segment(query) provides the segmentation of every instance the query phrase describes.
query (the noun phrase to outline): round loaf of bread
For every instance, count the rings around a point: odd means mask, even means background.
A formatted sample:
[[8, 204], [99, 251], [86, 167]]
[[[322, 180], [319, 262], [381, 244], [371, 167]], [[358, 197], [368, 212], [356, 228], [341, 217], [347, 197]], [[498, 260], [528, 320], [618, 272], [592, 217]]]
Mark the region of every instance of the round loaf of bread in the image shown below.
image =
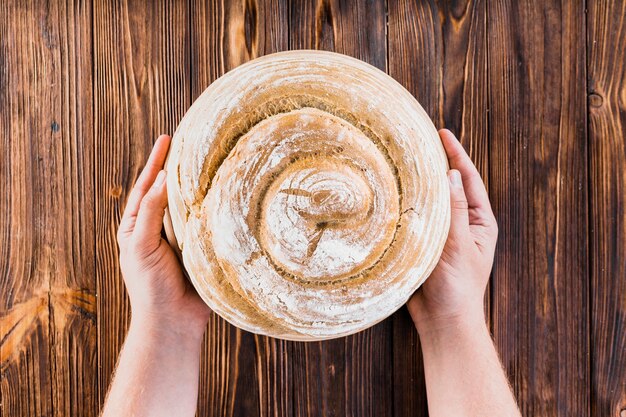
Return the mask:
[[174, 134], [166, 167], [169, 205], [165, 221], [168, 238], [182, 260], [188, 276], [202, 298], [218, 314], [236, 326], [252, 332], [290, 340], [323, 340], [352, 334], [383, 320], [402, 306], [427, 277], [437, 263], [447, 237], [450, 218], [447, 158], [434, 125], [414, 97], [387, 74], [361, 61], [340, 54], [316, 51], [291, 51], [264, 56], [237, 67], [212, 83], [192, 105]]

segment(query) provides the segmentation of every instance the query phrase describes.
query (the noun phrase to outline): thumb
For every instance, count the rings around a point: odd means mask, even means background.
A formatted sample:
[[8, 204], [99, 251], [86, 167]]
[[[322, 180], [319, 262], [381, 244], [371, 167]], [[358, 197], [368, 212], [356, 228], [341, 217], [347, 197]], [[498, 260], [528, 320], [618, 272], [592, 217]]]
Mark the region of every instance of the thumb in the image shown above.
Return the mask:
[[469, 225], [468, 204], [464, 189], [460, 172], [455, 169], [453, 169], [448, 172], [448, 177], [450, 185], [451, 218], [450, 229], [450, 233], [451, 237], [462, 236], [469, 232]]
[[161, 232], [163, 223], [164, 211], [167, 205], [166, 174], [162, 169], [158, 174], [153, 184], [141, 201], [137, 217], [133, 234], [133, 239], [149, 254], [159, 246], [161, 238]]

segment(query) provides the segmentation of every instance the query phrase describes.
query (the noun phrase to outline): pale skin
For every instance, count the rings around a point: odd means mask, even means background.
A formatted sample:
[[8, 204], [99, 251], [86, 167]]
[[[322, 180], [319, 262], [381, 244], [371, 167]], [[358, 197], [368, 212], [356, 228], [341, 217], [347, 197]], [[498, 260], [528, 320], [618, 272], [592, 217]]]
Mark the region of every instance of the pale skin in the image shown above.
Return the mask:
[[[102, 416], [195, 416], [198, 391], [200, 349], [210, 310], [184, 277], [178, 259], [161, 234], [164, 211], [167, 204], [164, 163], [170, 141], [167, 135], [158, 138], [146, 165], [130, 194], [118, 232], [121, 268], [132, 307], [131, 324], [103, 410]], [[521, 416], [487, 328], [484, 315], [484, 294], [492, 265], [497, 235], [497, 226], [484, 185], [473, 163], [453, 134], [445, 129], [439, 132], [450, 163], [451, 228], [441, 259], [428, 280], [411, 298], [407, 306], [419, 334], [423, 352], [429, 411], [430, 416]]]

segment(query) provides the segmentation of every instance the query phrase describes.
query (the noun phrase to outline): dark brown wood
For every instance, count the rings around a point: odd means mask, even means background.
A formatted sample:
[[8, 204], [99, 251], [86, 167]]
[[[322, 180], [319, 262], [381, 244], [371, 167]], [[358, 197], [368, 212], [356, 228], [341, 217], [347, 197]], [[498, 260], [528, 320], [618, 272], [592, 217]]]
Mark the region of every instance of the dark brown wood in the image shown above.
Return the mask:
[[[440, 93], [442, 63], [442, 34], [437, 6], [431, 2], [408, 2], [401, 0], [390, 0], [388, 4], [388, 72], [415, 96], [438, 127], [443, 127], [441, 105], [443, 99]], [[423, 361], [418, 335], [408, 311], [404, 307], [393, 316], [393, 354], [394, 416], [428, 416], [428, 411]]]
[[2, 416], [74, 415], [93, 416], [97, 415], [96, 317], [94, 267], [93, 200], [93, 149], [91, 101], [91, 9], [89, 3], [3, 2], [0, 6], [0, 128], [2, 134], [2, 146], [0, 214], [0, 273], [1, 303], [0, 308], [2, 391]]
[[[487, 91], [487, 27], [486, 4], [483, 0], [447, 3], [425, 2], [410, 2], [390, 0], [388, 5], [389, 21], [388, 34], [389, 56], [389, 73], [414, 95], [432, 118], [438, 128], [447, 128], [453, 131], [465, 146], [486, 182], [488, 178]], [[393, 346], [394, 350], [394, 411], [397, 416], [427, 415], [427, 402], [421, 352], [417, 334], [407, 310], [403, 309], [394, 316]]]
[[[626, 405], [626, 191], [626, 56], [626, 3], [615, 0], [525, 2], [473, 0], [447, 2], [386, 0], [189, 0], [154, 2], [123, 0], [63, 2], [0, 1], [0, 244], [0, 412], [1, 416], [98, 415], [126, 332], [130, 312], [119, 270], [115, 234], [128, 193], [159, 133], [172, 133], [194, 99], [217, 77], [252, 58], [281, 50], [304, 48], [332, 50], [354, 56], [387, 71], [417, 97], [438, 127], [448, 127], [458, 135], [486, 181], [500, 227], [488, 314], [498, 349], [525, 416], [626, 416]], [[266, 416], [427, 416], [427, 404], [419, 340], [405, 308], [386, 321], [354, 336], [319, 343], [295, 343], [254, 335], [237, 329], [214, 314], [209, 322], [201, 364], [199, 415]]]
[[626, 417], [626, 326], [626, 52], [623, 47], [626, 43], [626, 3], [622, 1], [596, 0], [588, 2], [587, 32], [589, 135], [589, 181], [591, 292], [591, 363], [592, 369], [591, 415], [595, 417], [605, 416]]
[[189, 52], [188, 11], [186, 2], [131, 2], [99, 1], [94, 3], [94, 43], [93, 47], [94, 65], [94, 91], [95, 189], [96, 274], [98, 294], [98, 333], [99, 403], [103, 402], [126, 331], [130, 311], [119, 267], [116, 234], [128, 193], [142, 169], [156, 137], [162, 133], [173, 133], [177, 124], [190, 104], [190, 86], [188, 82]]
[[524, 2], [511, 1], [488, 4], [489, 156], [491, 199], [499, 223], [501, 240], [497, 250], [493, 278], [493, 326], [496, 344], [524, 415], [541, 416], [569, 415], [588, 416], [590, 372], [588, 331], [589, 327], [588, 246], [586, 104], [585, 43], [585, 3], [568, 1]]

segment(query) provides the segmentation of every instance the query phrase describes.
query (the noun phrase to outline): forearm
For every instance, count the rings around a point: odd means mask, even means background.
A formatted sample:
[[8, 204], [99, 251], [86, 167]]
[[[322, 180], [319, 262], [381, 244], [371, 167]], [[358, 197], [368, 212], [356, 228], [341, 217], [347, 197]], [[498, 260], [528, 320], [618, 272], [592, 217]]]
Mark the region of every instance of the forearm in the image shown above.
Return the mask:
[[133, 318], [126, 340], [119, 358], [117, 369], [103, 411], [103, 417], [124, 416], [194, 416], [196, 411], [199, 373], [199, 365], [203, 328], [193, 329], [180, 325], [188, 331], [183, 334], [161, 328], [148, 321]]
[[419, 335], [423, 352], [429, 411], [430, 417], [445, 416], [496, 416], [500, 417], [519, 416], [519, 411], [498, 357], [484, 320], [478, 319]]

